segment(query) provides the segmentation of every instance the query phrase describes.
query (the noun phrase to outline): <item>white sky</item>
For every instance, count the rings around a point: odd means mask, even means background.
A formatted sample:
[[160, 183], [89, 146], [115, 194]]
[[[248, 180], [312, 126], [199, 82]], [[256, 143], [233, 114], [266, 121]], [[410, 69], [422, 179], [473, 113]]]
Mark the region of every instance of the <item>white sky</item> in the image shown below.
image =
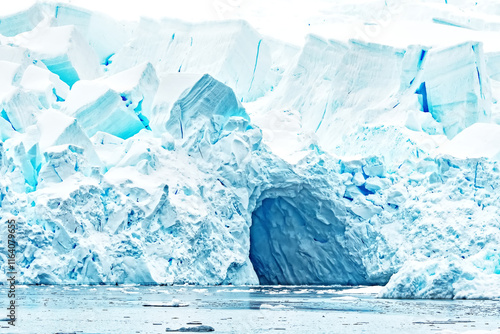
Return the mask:
[[[154, 18], [171, 17], [193, 22], [210, 20], [233, 19], [245, 19], [261, 33], [295, 44], [302, 45], [305, 34], [314, 33], [323, 37], [344, 40], [351, 38], [400, 46], [417, 43], [430, 45], [459, 42], [463, 40], [484, 40], [490, 50], [500, 49], [500, 6], [500, 0], [448, 0], [448, 6], [441, 0], [175, 0], [62, 0], [58, 2], [71, 4], [105, 13], [117, 19], [135, 20], [143, 16]], [[441, 25], [437, 26], [431, 22], [434, 17], [444, 18], [459, 22], [476, 21], [487, 22], [479, 27], [497, 31], [485, 34], [471, 31], [461, 31], [457, 33], [456, 29]], [[27, 8], [36, 2], [33, 0], [23, 0], [9, 1], [0, 1], [0, 17], [7, 14]], [[364, 23], [375, 24], [369, 26]], [[56, 2], [49, 0], [45, 2]]]

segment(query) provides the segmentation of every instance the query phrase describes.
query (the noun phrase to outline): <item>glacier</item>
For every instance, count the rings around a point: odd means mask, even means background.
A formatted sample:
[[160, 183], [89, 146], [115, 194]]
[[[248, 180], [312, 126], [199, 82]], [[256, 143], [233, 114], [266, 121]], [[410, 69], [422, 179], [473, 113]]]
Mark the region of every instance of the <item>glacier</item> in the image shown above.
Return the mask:
[[[489, 21], [474, 21], [474, 27], [453, 27], [446, 23], [463, 19], [438, 11], [430, 24], [442, 33], [464, 34], [464, 39], [447, 43], [421, 42], [396, 45], [375, 40], [328, 38], [310, 33], [300, 47], [261, 33], [244, 20], [201, 22], [144, 18], [136, 22], [122, 22], [100, 13], [66, 4], [38, 3], [26, 10], [0, 18], [0, 218], [18, 221], [17, 258], [20, 284], [162, 284], [383, 285], [380, 298], [500, 298], [500, 52], [494, 45], [500, 36]], [[0, 281], [4, 281], [7, 264], [5, 223], [0, 225]], [[425, 4], [404, 7], [403, 15], [422, 12]], [[481, 26], [490, 39], [468, 40]]]

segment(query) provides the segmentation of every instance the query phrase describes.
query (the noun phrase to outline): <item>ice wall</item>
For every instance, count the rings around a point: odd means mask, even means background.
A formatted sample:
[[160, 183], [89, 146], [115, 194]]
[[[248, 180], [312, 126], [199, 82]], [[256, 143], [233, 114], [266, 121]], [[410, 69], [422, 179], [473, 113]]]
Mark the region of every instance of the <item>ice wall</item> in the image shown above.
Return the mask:
[[431, 50], [424, 66], [424, 72], [421, 85], [421, 94], [425, 95], [423, 104], [437, 121], [443, 124], [444, 132], [450, 139], [472, 124], [479, 122], [488, 122], [491, 115], [491, 90], [485, 64], [485, 57], [480, 43], [466, 43], [455, 47], [438, 50]]
[[[165, 20], [158, 22], [142, 18], [130, 41], [111, 58], [110, 71], [120, 71], [145, 61], [151, 62], [160, 75], [177, 72], [186, 73], [209, 73], [216, 79], [230, 86], [242, 100], [253, 100], [263, 95], [268, 88], [266, 79], [271, 65], [270, 52], [263, 39], [248, 23], [242, 21], [190, 24], [173, 20]], [[155, 34], [149, 33], [155, 30]]]
[[[483, 52], [481, 43], [471, 42], [452, 45], [410, 45], [397, 47], [352, 40], [345, 43], [310, 35], [301, 48], [262, 36], [244, 21], [195, 23], [143, 19], [138, 24], [113, 21], [106, 16], [66, 5], [37, 5], [26, 11], [0, 19], [0, 218], [14, 217], [19, 223], [18, 267], [21, 283], [94, 284], [134, 283], [147, 284], [386, 284], [381, 296], [393, 298], [497, 298], [500, 278], [498, 267], [500, 190], [498, 107], [500, 87], [496, 73], [496, 52]], [[0, 239], [0, 265], [6, 269], [5, 238]], [[5, 225], [0, 225], [0, 234], [5, 235]]]

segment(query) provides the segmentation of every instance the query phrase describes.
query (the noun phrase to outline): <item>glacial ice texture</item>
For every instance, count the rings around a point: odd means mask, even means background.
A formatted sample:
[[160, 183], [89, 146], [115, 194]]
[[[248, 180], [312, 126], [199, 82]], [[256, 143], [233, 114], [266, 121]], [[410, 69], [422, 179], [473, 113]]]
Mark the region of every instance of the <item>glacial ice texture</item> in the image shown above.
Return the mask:
[[[20, 283], [67, 284], [133, 283], [144, 284], [308, 284], [385, 285], [380, 296], [395, 298], [500, 298], [500, 109], [499, 52], [489, 40], [499, 41], [500, 33], [490, 30], [484, 40], [394, 45], [358, 40], [341, 41], [310, 35], [300, 48], [262, 35], [245, 21], [190, 23], [169, 19], [120, 22], [97, 13], [67, 5], [37, 4], [32, 8], [0, 19], [0, 219], [14, 218], [18, 223], [17, 263]], [[5, 275], [6, 263], [5, 224], [1, 224], [0, 276]], [[459, 29], [436, 19], [431, 26], [441, 33]], [[482, 27], [492, 27], [486, 20]]]

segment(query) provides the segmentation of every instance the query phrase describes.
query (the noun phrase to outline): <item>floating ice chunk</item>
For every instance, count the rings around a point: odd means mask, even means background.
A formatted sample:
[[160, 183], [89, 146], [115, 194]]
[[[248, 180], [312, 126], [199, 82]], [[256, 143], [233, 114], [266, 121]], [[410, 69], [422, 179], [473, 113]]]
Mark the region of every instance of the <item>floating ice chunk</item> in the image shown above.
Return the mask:
[[190, 305], [187, 303], [183, 303], [179, 300], [174, 298], [172, 301], [165, 303], [161, 303], [157, 302], [144, 304], [145, 307], [186, 307]]
[[348, 294], [350, 295], [365, 294], [369, 295], [378, 294], [382, 291], [384, 287], [382, 286], [371, 286], [367, 287], [360, 287], [351, 289], [347, 289], [337, 290], [332, 293], [341, 294]]
[[302, 294], [311, 293], [312, 291], [308, 289], [302, 289], [294, 291], [293, 292], [293, 293], [298, 294]]
[[183, 327], [176, 329], [167, 328], [166, 331], [167, 332], [212, 332], [216, 330], [213, 327], [204, 325], [201, 325], [199, 326]]
[[450, 141], [442, 145], [438, 150], [439, 153], [451, 155], [458, 158], [475, 158], [486, 157], [496, 161], [500, 161], [500, 125], [483, 123], [476, 123], [461, 132]]
[[336, 297], [332, 297], [330, 298], [336, 300], [334, 301], [342, 300], [346, 301], [351, 302], [359, 301], [359, 298], [354, 297], [350, 296], [340, 296]]
[[260, 309], [275, 310], [290, 309], [290, 307], [285, 305], [280, 304], [276, 305], [266, 304], [261, 304], [260, 307]]

